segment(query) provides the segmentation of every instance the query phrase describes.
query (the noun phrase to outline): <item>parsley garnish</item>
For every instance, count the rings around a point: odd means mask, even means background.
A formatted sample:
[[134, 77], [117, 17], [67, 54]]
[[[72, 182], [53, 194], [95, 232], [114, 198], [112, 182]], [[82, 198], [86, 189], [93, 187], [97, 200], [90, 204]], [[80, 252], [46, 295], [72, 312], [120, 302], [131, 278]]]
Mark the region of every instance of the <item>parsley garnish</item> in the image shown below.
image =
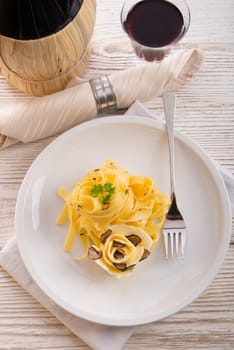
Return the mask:
[[109, 193], [105, 195], [100, 199], [101, 204], [105, 204], [104, 205], [109, 203], [110, 202], [111, 194]]
[[115, 188], [111, 183], [107, 182], [104, 185], [98, 184], [93, 185], [90, 192], [91, 196], [96, 197], [94, 198], [98, 197], [100, 202], [100, 203], [104, 205], [109, 204], [111, 197], [115, 190]]
[[104, 191], [109, 193], [112, 194], [113, 194], [115, 190], [114, 186], [110, 183], [108, 183], [108, 182], [104, 184], [103, 187]]
[[99, 194], [103, 193], [103, 186], [100, 184], [96, 185], [94, 185], [91, 189], [91, 190], [90, 194], [94, 197], [98, 197]]

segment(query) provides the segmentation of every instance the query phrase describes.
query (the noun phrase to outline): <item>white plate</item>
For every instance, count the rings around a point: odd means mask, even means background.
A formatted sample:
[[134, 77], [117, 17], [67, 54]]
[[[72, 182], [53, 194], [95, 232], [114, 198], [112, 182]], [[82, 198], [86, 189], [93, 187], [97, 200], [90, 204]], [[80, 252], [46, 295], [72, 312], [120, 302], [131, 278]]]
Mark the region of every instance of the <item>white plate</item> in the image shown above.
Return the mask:
[[153, 252], [148, 259], [138, 265], [131, 276], [118, 279], [109, 275], [92, 261], [75, 262], [70, 255], [63, 251], [63, 241], [67, 231], [67, 226], [56, 226], [55, 221], [64, 203], [56, 196], [56, 189], [61, 186], [69, 189], [89, 171], [102, 165], [107, 158], [111, 158], [127, 169], [130, 173], [150, 176], [164, 193], [169, 194], [169, 173], [167, 140], [163, 124], [143, 117], [107, 117], [85, 123], [63, 134], [53, 142], [39, 155], [30, 168], [21, 186], [16, 207], [16, 231], [20, 252], [27, 269], [40, 288], [52, 299], [63, 308], [78, 316], [95, 322], [112, 325], [133, 325], [146, 323], [164, 318], [176, 312], [189, 304], [203, 292], [214, 278], [222, 263], [230, 240], [231, 226], [230, 206], [225, 186], [214, 165], [197, 145], [176, 131], [175, 150], [176, 182], [178, 201], [183, 212], [188, 226], [188, 233], [185, 260], [165, 260], [162, 243]]

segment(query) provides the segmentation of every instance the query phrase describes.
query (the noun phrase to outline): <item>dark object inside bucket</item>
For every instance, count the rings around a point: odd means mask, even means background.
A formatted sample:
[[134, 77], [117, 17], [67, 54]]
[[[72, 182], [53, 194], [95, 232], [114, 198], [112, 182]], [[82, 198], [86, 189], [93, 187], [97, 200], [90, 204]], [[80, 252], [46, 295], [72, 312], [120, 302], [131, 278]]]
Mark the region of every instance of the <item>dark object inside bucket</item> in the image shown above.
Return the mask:
[[29, 40], [42, 38], [55, 33], [65, 27], [68, 23], [72, 21], [80, 9], [83, 2], [83, 0], [0, 0], [0, 34], [8, 37], [20, 40]]

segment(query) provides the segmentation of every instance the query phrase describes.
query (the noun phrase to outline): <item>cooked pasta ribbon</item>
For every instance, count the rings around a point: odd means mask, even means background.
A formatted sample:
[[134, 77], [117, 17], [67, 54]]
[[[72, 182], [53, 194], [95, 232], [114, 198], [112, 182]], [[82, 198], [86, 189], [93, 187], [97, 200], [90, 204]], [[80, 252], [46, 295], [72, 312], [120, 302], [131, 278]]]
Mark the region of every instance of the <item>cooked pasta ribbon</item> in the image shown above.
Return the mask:
[[69, 220], [69, 229], [64, 244], [64, 250], [68, 252], [72, 251], [76, 237], [79, 236], [81, 242], [87, 256], [94, 260], [99, 265], [109, 273], [117, 276], [121, 276], [130, 273], [133, 269], [137, 262], [144, 260], [149, 255], [151, 250], [156, 246], [158, 238], [169, 204], [169, 198], [160, 192], [153, 182], [151, 178], [143, 176], [130, 175], [125, 169], [118, 165], [111, 159], [105, 161], [105, 165], [88, 173], [82, 180], [75, 184], [71, 192], [69, 192], [62, 188], [58, 189], [58, 195], [66, 202], [57, 220], [57, 224], [63, 225]]

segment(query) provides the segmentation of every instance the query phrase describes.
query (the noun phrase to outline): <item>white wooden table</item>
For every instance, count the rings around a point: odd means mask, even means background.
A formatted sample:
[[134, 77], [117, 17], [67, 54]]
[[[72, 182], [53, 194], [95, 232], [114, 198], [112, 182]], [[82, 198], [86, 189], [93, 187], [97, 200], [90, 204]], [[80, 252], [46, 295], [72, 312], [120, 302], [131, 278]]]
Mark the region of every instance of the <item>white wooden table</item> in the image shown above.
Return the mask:
[[[188, 34], [179, 46], [202, 48], [206, 56], [204, 65], [198, 76], [187, 86], [179, 91], [177, 101], [177, 114], [176, 127], [182, 131], [203, 147], [209, 156], [234, 173], [234, 0], [188, 0], [192, 16], [192, 23]], [[157, 349], [210, 349], [215, 350], [234, 349], [234, 229], [232, 240], [221, 270], [213, 282], [202, 296], [182, 311], [163, 321], [138, 327], [134, 335], [129, 339], [124, 348], [128, 350]], [[4, 271], [0, 269], [0, 350], [19, 349], [89, 349], [84, 343], [67, 329], [25, 291]], [[54, 138], [51, 138], [29, 144], [18, 144], [8, 149], [0, 150], [0, 250], [14, 234], [14, 213], [17, 194], [25, 173], [35, 158]], [[125, 38], [120, 26], [119, 19], [122, 0], [97, 0], [97, 19], [93, 40], [95, 48], [87, 70], [87, 77], [92, 77], [117, 70], [124, 69], [137, 63], [134, 54], [119, 52], [109, 52], [102, 48], [104, 43], [117, 42]], [[4, 80], [0, 77], [0, 108], [17, 100], [25, 100], [30, 98], [9, 87]], [[158, 114], [162, 113], [161, 99], [156, 99], [145, 104]]]

